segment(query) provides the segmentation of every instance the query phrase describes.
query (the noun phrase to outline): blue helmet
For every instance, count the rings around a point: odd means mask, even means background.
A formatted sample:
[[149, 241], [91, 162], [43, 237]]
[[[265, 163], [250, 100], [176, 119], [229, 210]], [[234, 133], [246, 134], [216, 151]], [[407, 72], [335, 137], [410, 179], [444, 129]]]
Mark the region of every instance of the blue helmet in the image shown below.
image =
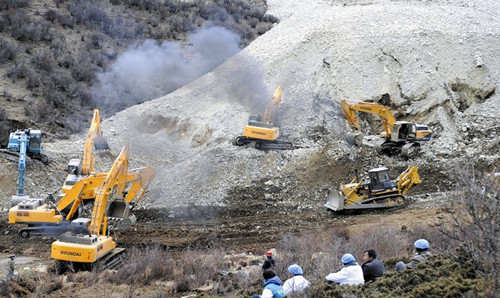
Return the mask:
[[301, 275], [303, 274], [303, 270], [302, 269], [299, 265], [295, 264], [288, 266], [288, 271], [293, 274], [296, 275]]
[[415, 248], [422, 249], [428, 249], [429, 247], [429, 242], [427, 240], [423, 239], [420, 239], [416, 240], [414, 244]]
[[341, 261], [344, 264], [349, 264], [355, 262], [356, 262], [356, 261], [355, 257], [351, 254], [347, 253], [342, 256]]

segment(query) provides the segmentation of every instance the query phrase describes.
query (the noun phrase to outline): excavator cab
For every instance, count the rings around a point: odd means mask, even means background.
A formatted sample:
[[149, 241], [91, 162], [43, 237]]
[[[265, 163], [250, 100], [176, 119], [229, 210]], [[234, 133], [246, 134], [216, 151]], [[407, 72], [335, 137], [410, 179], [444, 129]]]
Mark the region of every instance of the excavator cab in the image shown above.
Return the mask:
[[395, 189], [397, 188], [397, 184], [390, 180], [389, 171], [389, 169], [385, 167], [380, 168], [373, 169], [368, 172], [368, 173], [370, 181], [369, 183], [371, 192], [377, 192]]
[[391, 134], [391, 141], [396, 142], [400, 142], [413, 141], [416, 139], [417, 129], [416, 125], [413, 123], [408, 122], [404, 121], [397, 121], [396, 123], [395, 121]]

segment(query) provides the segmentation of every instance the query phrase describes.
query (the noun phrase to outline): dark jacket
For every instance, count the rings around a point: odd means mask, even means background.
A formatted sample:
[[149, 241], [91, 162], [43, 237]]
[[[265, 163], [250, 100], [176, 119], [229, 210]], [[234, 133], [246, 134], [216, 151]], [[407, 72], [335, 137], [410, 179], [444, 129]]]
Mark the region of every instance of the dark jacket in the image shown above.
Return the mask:
[[372, 260], [367, 262], [362, 265], [364, 279], [366, 281], [364, 282], [373, 281], [377, 278], [382, 276], [385, 272], [386, 271], [384, 266], [382, 262], [375, 258], [375, 259]]
[[268, 257], [264, 262], [262, 266], [262, 269], [265, 270], [270, 269], [270, 268], [275, 266], [275, 261], [272, 257]]

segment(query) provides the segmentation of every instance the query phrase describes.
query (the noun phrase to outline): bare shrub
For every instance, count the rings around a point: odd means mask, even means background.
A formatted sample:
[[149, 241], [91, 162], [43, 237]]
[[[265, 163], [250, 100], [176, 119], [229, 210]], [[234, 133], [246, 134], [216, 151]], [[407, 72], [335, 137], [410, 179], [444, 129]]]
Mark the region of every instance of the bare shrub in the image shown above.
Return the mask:
[[18, 47], [15, 45], [2, 38], [0, 38], [0, 64], [4, 63], [9, 60], [13, 60], [15, 57], [18, 50]]
[[110, 24], [112, 21], [107, 15], [103, 6], [95, 1], [76, 0], [75, 2], [67, 4], [67, 7], [74, 19], [77, 24], [83, 24], [89, 26], [96, 26], [102, 28]]
[[51, 53], [47, 50], [41, 50], [37, 52], [31, 60], [31, 62], [34, 66], [36, 69], [43, 70], [47, 72], [51, 72], [52, 71], [54, 66], [55, 66], [55, 60]]
[[26, 78], [26, 77], [28, 74], [28, 69], [25, 64], [21, 63], [16, 63], [16, 64], [9, 68], [7, 72], [7, 76], [14, 82], [19, 79]]
[[456, 191], [452, 199], [452, 203], [449, 209], [449, 220], [447, 224], [442, 227], [442, 231], [446, 236], [459, 241], [465, 244], [464, 248], [469, 257], [473, 260], [477, 267], [479, 273], [487, 280], [486, 284], [488, 285], [487, 293], [496, 293], [500, 292], [500, 272], [498, 269], [500, 265], [500, 229], [498, 228], [500, 220], [500, 198], [499, 194], [500, 186], [500, 175], [493, 173], [478, 173], [472, 168], [456, 169], [458, 182]]
[[68, 68], [70, 68], [75, 64], [75, 60], [73, 56], [69, 54], [65, 54], [59, 61], [58, 65], [61, 67]]
[[74, 79], [79, 82], [91, 82], [94, 80], [95, 76], [95, 72], [90, 63], [78, 63], [78, 64], [74, 64], [71, 68], [71, 74]]
[[78, 99], [80, 104], [83, 106], [90, 106], [91, 104], [92, 99], [90, 91], [90, 89], [85, 83], [81, 82], [77, 82], [76, 84], [72, 84], [68, 93], [69, 98], [74, 99]]
[[59, 15], [57, 11], [53, 9], [50, 9], [46, 11], [43, 16], [44, 16], [45, 20], [46, 20], [53, 23], [55, 21], [59, 18]]
[[70, 90], [70, 85], [72, 81], [71, 77], [69, 77], [63, 72], [58, 71], [51, 73], [50, 78], [51, 76], [52, 81], [54, 84], [55, 90], [60, 90], [58, 91], [66, 92]]
[[[65, 107], [66, 101], [66, 96], [57, 90], [56, 83], [51, 80], [45, 82], [42, 88], [42, 96], [49, 104], [58, 109], [61, 109]], [[49, 111], [44, 111], [47, 112]]]
[[64, 35], [60, 35], [58, 34], [51, 40], [50, 47], [51, 53], [54, 58], [58, 58], [59, 57], [67, 52], [67, 48], [66, 39]]
[[62, 289], [63, 285], [63, 276], [60, 276], [51, 274], [43, 278], [43, 282], [37, 285], [35, 290], [34, 293], [35, 297], [40, 297], [38, 296], [50, 294], [55, 291]]
[[33, 99], [28, 101], [28, 103], [24, 106], [26, 116], [27, 116], [34, 121], [39, 121], [47, 117], [54, 119], [56, 118], [56, 115], [54, 115], [54, 109], [53, 111], [54, 106], [47, 100], [43, 99]]
[[0, 296], [3, 297], [7, 297], [9, 293], [9, 284], [7, 280], [1, 280], [0, 283]]
[[161, 279], [172, 275], [175, 265], [166, 253], [158, 247], [153, 247], [142, 250], [134, 247], [131, 251], [125, 265], [118, 269], [118, 271], [114, 275], [107, 278], [109, 282], [120, 284], [140, 284], [145, 285], [149, 284], [154, 280]]
[[75, 20], [71, 15], [67, 14], [60, 14], [57, 19], [63, 28], [74, 28], [75, 26]]
[[32, 90], [40, 86], [41, 80], [40, 74], [34, 71], [29, 71], [27, 76], [26, 87], [29, 89], [27, 90]]
[[27, 7], [29, 4], [30, 0], [4, 0], [0, 1], [0, 10], [5, 10], [21, 8]]
[[[8, 140], [8, 136], [10, 131], [10, 124], [9, 124], [7, 112], [2, 108], [0, 108], [0, 144], [5, 146]], [[1, 288], [0, 291], [1, 293]]]

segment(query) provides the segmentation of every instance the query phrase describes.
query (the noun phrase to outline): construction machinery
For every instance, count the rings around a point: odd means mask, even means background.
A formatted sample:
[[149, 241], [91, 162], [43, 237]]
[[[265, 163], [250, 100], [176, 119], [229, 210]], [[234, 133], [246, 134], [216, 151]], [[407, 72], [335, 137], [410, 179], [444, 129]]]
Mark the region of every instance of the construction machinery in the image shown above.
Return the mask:
[[25, 149], [25, 160], [28, 161], [28, 158], [36, 159], [47, 165], [50, 161], [49, 156], [43, 153], [42, 152], [42, 132], [39, 130], [34, 130], [30, 128], [25, 130], [18, 130], [15, 132], [10, 133], [8, 145], [7, 149], [0, 149], [0, 156], [8, 160], [12, 161], [17, 162], [21, 153], [21, 139], [25, 139], [26, 143]]
[[19, 138], [17, 143], [19, 147], [18, 170], [18, 186], [17, 195], [13, 196], [11, 200], [23, 200], [30, 197], [24, 195], [24, 174], [26, 166], [26, 155], [27, 147], [29, 142], [27, 134], [22, 134]]
[[67, 167], [68, 175], [61, 191], [64, 194], [70, 191], [74, 184], [82, 178], [91, 174], [94, 170], [94, 153], [93, 149], [98, 150], [110, 150], [106, 139], [103, 135], [100, 123], [99, 110], [94, 108], [93, 117], [90, 127], [84, 142], [84, 148], [83, 157], [70, 160]]
[[324, 206], [334, 211], [348, 210], [375, 209], [397, 207], [401, 207], [405, 205], [405, 195], [412, 186], [421, 182], [418, 173], [418, 166], [409, 166], [406, 170], [399, 175], [395, 180], [391, 180], [389, 174], [389, 169], [385, 166], [368, 171], [368, 181], [359, 178], [357, 170], [356, 175], [350, 183], [346, 184], [340, 184], [340, 190], [336, 191], [330, 190], [328, 194], [328, 201]]
[[109, 217], [113, 215], [112, 204], [108, 204], [111, 199], [117, 197], [116, 201], [126, 201], [127, 196], [131, 193], [144, 193], [145, 189], [132, 188], [128, 188], [126, 183], [128, 170], [128, 148], [126, 145], [119, 155], [102, 183], [96, 191], [97, 195], [95, 201], [89, 228], [90, 233], [82, 233], [68, 232], [61, 235], [59, 240], [55, 241], [52, 245], [51, 257], [58, 261], [58, 267], [62, 270], [68, 266], [75, 268], [83, 267], [86, 268], [99, 264], [102, 268], [108, 268], [113, 269], [120, 265], [123, 248], [116, 248], [116, 242], [108, 235], [109, 229]]
[[345, 100], [341, 100], [341, 108], [349, 124], [354, 126], [359, 130], [360, 128], [355, 111], [370, 113], [379, 115], [382, 119], [382, 121], [385, 131], [381, 133], [381, 139], [376, 148], [379, 153], [396, 154], [400, 154], [404, 156], [408, 156], [412, 155], [413, 151], [418, 148], [421, 141], [429, 141], [432, 135], [432, 130], [429, 130], [428, 126], [405, 121], [397, 121], [388, 108], [379, 104], [367, 102], [361, 102], [350, 104]]
[[250, 146], [259, 149], [280, 149], [284, 150], [293, 148], [293, 144], [290, 142], [279, 140], [280, 134], [280, 129], [275, 124], [281, 99], [281, 86], [279, 86], [269, 102], [263, 116], [250, 116], [248, 123], [244, 128], [243, 136], [238, 136], [233, 140], [233, 144], [237, 146], [249, 145]]
[[[97, 188], [103, 184], [107, 174], [105, 173], [99, 173], [86, 176], [75, 183], [71, 189], [56, 202], [52, 195], [44, 199], [32, 198], [26, 197], [18, 202], [14, 202], [16, 205], [9, 210], [9, 224], [25, 224], [28, 226], [19, 230], [19, 235], [23, 238], [27, 238], [34, 235], [57, 236], [67, 231], [81, 230], [81, 220], [77, 220], [82, 214], [82, 200], [90, 201], [95, 199], [97, 195]], [[135, 223], [136, 219], [134, 214], [130, 212], [133, 208], [142, 198], [150, 183], [155, 175], [155, 170], [149, 167], [135, 169], [129, 170], [125, 177], [125, 183], [128, 187], [127, 192], [123, 199], [117, 199], [110, 202], [110, 208], [109, 221], [115, 229], [120, 229], [129, 227]]]

